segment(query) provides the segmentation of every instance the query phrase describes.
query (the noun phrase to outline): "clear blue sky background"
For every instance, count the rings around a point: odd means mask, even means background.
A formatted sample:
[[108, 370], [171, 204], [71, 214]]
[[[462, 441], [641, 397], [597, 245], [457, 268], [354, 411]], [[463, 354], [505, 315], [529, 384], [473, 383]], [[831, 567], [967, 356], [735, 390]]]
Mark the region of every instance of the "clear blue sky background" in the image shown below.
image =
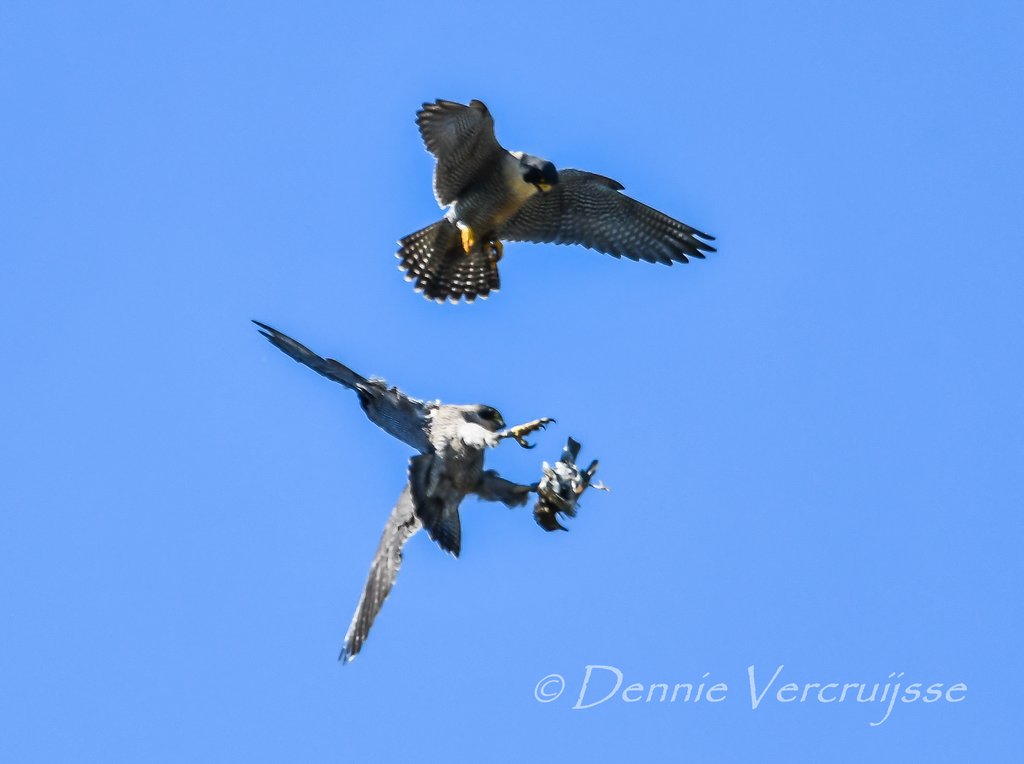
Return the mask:
[[[343, 761], [382, 760], [1006, 761], [1019, 754], [1021, 530], [1024, 301], [1021, 12], [1015, 4], [714, 4], [519, 3], [487, 9], [457, 3], [392, 5], [383, 10], [339, 4], [53, 3], [10, 1], [0, 7], [0, 312], [4, 360], [0, 386], [0, 757], [7, 761]], [[415, 295], [396, 270], [395, 239], [439, 218], [413, 112], [436, 97], [487, 102], [503, 144], [619, 179], [634, 196], [719, 237], [720, 255], [672, 268], [620, 261], [576, 247], [508, 245], [499, 294], [476, 306], [440, 307]], [[363, 655], [343, 669], [335, 659], [385, 519], [402, 486], [408, 450], [366, 422], [353, 396], [286, 359], [258, 336], [248, 319], [259, 318], [368, 374], [380, 374], [420, 397], [492, 403], [511, 421], [556, 416], [533, 453], [506, 444], [488, 462], [512, 478], [531, 481], [571, 433], [598, 457], [613, 494], [588, 496], [569, 534], [543, 534], [526, 511], [466, 501], [463, 557], [455, 561], [418, 536]], [[746, 668], [802, 682], [965, 682], [966, 702], [904, 705], [878, 728], [879, 704], [750, 704]], [[729, 697], [719, 705], [609, 703], [572, 711], [586, 664], [613, 664], [632, 682], [726, 681]], [[536, 682], [552, 672], [566, 676], [566, 695], [544, 706], [533, 699]]]

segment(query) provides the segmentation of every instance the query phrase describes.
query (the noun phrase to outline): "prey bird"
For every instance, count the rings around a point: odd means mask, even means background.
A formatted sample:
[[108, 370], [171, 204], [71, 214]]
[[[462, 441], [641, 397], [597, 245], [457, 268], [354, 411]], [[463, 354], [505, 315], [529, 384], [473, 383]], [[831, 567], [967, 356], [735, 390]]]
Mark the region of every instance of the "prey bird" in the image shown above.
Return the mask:
[[416, 119], [427, 150], [437, 159], [432, 182], [436, 201], [448, 210], [441, 220], [400, 240], [398, 255], [407, 278], [427, 299], [471, 302], [499, 288], [498, 263], [503, 253], [503, 240], [578, 245], [615, 256], [655, 263], [687, 262], [716, 250], [708, 242], [714, 238], [621, 193], [625, 186], [607, 177], [577, 169], [558, 170], [550, 161], [518, 151], [508, 151], [497, 142], [492, 115], [481, 101], [473, 100], [467, 105], [445, 100], [424, 104]]
[[611, 490], [602, 483], [593, 481], [599, 462], [594, 459], [586, 469], [580, 469], [576, 462], [582, 445], [570, 436], [559, 460], [552, 466], [545, 461], [542, 466], [543, 476], [537, 487], [538, 499], [534, 508], [534, 519], [545, 531], [568, 530], [557, 521], [560, 514], [569, 517], [576, 517], [579, 498], [589, 486], [604, 491]]
[[387, 521], [362, 594], [339, 657], [344, 664], [360, 652], [374, 620], [394, 584], [402, 559], [402, 547], [421, 527], [444, 550], [457, 557], [461, 548], [460, 504], [467, 495], [474, 494], [485, 500], [501, 502], [511, 507], [524, 505], [537, 485], [520, 485], [502, 478], [493, 470], [484, 470], [484, 451], [510, 437], [525, 448], [533, 447], [525, 438], [554, 420], [546, 417], [507, 429], [500, 412], [483, 404], [453, 405], [416, 400], [378, 378], [367, 379], [334, 359], [325, 359], [293, 339], [267, 325], [254, 320], [262, 335], [281, 351], [320, 374], [354, 391], [367, 417], [381, 429], [420, 452], [409, 460], [407, 483]]

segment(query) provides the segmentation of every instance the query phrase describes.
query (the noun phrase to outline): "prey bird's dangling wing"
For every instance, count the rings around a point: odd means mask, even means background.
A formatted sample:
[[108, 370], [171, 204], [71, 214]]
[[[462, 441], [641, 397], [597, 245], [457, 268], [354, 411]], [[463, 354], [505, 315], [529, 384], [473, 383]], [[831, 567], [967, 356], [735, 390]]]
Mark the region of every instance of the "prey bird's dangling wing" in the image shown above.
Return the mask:
[[688, 257], [704, 258], [704, 252], [714, 252], [715, 248], [705, 241], [715, 239], [621, 193], [623, 186], [610, 178], [579, 170], [568, 169], [559, 171], [559, 181], [549, 192], [532, 196], [511, 219], [498, 230], [498, 239], [563, 244], [577, 244], [618, 257], [670, 264], [674, 262], [688, 262]]
[[355, 391], [366, 414], [371, 421], [391, 435], [422, 452], [432, 450], [426, 432], [427, 419], [431, 406], [409, 396], [379, 379], [366, 379], [334, 359], [325, 359], [290, 337], [261, 322], [253, 321], [260, 329], [260, 333], [281, 351], [325, 377]]
[[411, 487], [407, 485], [396, 503], [385, 527], [362, 594], [347, 633], [339, 659], [344, 663], [350, 661], [358, 654], [383, 603], [394, 585], [402, 560], [402, 548], [406, 541], [420, 529], [421, 524], [414, 511]]
[[481, 168], [494, 160], [503, 151], [495, 136], [493, 119], [486, 106], [478, 100], [472, 100], [469, 106], [445, 100], [439, 100], [434, 103], [425, 103], [417, 115], [417, 122], [426, 148], [437, 160], [434, 175], [434, 193], [440, 205], [444, 206], [453, 202]]

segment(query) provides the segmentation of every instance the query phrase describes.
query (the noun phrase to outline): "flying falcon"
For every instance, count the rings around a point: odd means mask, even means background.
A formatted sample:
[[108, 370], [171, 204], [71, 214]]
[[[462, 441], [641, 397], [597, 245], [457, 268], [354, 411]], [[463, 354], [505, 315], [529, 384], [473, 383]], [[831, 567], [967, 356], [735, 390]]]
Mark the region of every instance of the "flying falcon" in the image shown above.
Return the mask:
[[[404, 543], [421, 528], [444, 550], [458, 557], [461, 548], [460, 503], [469, 493], [490, 501], [499, 501], [511, 507], [525, 504], [529, 495], [540, 487], [517, 484], [500, 477], [494, 470], [484, 470], [484, 451], [510, 437], [526, 448], [532, 447], [524, 438], [554, 420], [543, 418], [507, 429], [500, 413], [489, 405], [452, 405], [416, 400], [379, 379], [366, 379], [334, 359], [324, 359], [293, 339], [264, 324], [254, 321], [268, 340], [281, 351], [325, 377], [355, 391], [366, 415], [374, 424], [420, 452], [409, 461], [407, 483], [386, 524], [362, 594], [347, 633], [340, 658], [343, 663], [351, 660], [362, 648], [374, 620], [397, 577]], [[557, 481], [544, 491], [563, 490]]]
[[581, 245], [613, 256], [669, 265], [716, 251], [709, 243], [713, 238], [621, 193], [625, 186], [604, 176], [576, 169], [557, 170], [551, 162], [525, 153], [507, 151], [496, 140], [492, 115], [481, 101], [475, 99], [468, 105], [442, 100], [424, 104], [416, 119], [427, 150], [437, 158], [433, 181], [436, 200], [448, 210], [441, 220], [400, 240], [400, 267], [425, 297], [441, 302], [484, 297], [500, 286], [497, 264], [503, 253], [502, 240]]

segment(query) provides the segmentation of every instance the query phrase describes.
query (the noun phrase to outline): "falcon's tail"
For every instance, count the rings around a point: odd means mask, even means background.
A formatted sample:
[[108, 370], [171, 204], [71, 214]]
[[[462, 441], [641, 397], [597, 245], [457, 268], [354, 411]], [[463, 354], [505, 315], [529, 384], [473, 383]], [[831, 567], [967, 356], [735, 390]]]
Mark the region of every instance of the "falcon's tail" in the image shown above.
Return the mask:
[[444, 302], [447, 298], [456, 303], [463, 297], [470, 303], [478, 297], [485, 297], [500, 286], [497, 264], [500, 250], [490, 242], [481, 242], [468, 253], [463, 250], [461, 233], [457, 225], [446, 218], [401, 239], [397, 255], [401, 260], [400, 268], [405, 271], [407, 281], [415, 281], [415, 288], [428, 299]]

